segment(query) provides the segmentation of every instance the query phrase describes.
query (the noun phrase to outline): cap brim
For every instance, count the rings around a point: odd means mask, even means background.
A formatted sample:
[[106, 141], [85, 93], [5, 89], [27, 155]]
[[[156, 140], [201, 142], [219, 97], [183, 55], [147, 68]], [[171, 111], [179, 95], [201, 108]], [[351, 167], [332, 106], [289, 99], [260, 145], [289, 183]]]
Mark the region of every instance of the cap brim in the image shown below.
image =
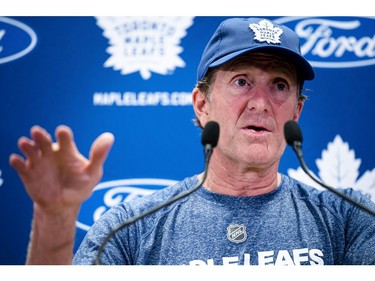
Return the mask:
[[315, 77], [315, 73], [312, 67], [308, 61], [304, 58], [295, 52], [281, 46], [276, 46], [262, 46], [251, 48], [246, 49], [235, 52], [220, 58], [209, 65], [209, 68], [221, 66], [222, 65], [243, 54], [256, 51], [258, 52], [260, 51], [273, 54], [280, 55], [291, 61], [296, 66], [298, 74], [303, 80], [313, 80]]

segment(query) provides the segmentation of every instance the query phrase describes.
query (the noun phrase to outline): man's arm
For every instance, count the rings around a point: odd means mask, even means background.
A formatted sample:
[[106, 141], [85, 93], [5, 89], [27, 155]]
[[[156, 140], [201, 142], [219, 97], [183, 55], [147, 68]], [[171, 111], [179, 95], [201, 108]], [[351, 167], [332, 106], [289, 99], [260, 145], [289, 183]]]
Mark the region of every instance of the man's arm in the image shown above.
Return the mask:
[[27, 264], [71, 264], [73, 252], [75, 232], [75, 224], [81, 204], [91, 195], [93, 189], [99, 181], [103, 172], [103, 164], [109, 152], [114, 140], [113, 134], [107, 133], [101, 134], [91, 146], [89, 160], [82, 156], [75, 145], [72, 132], [69, 127], [59, 126], [55, 133], [57, 142], [53, 143], [50, 135], [42, 127], [34, 126], [31, 130], [31, 139], [20, 137], [18, 144], [19, 148], [25, 155], [26, 159], [14, 153], [9, 157], [10, 164], [18, 173], [29, 195], [34, 203], [33, 221], [28, 252]]
[[75, 232], [76, 227], [75, 225], [76, 219], [78, 215], [78, 211], [71, 210], [57, 215], [50, 216], [42, 211], [35, 202], [34, 204], [34, 208], [32, 228], [30, 235], [30, 239], [26, 264], [34, 265], [39, 264], [45, 265], [70, 264], [72, 263]]

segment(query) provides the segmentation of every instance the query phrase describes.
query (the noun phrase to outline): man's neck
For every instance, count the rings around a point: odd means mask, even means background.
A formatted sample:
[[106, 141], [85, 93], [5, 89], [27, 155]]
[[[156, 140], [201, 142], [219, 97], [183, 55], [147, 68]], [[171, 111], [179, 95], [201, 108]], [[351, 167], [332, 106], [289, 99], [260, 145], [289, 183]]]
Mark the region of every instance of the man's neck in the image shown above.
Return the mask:
[[[277, 170], [278, 166], [275, 165], [266, 169], [253, 169], [249, 168], [237, 169], [227, 169], [224, 167], [213, 164], [209, 170], [207, 178], [204, 184], [205, 187], [211, 191], [216, 193], [234, 196], [256, 196], [272, 192], [281, 184], [281, 174]], [[201, 179], [203, 175], [199, 175]]]

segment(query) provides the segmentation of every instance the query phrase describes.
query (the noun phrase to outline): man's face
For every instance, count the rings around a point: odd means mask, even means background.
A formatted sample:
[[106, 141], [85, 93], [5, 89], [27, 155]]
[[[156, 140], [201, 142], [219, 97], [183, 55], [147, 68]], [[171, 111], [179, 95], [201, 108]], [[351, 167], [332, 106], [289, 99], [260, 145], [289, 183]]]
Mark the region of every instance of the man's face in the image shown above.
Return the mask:
[[265, 168], [278, 163], [285, 149], [286, 144], [283, 130], [285, 122], [291, 119], [298, 120], [302, 107], [298, 102], [297, 95], [298, 88], [295, 75], [290, 72], [278, 67], [266, 70], [246, 63], [241, 63], [229, 67], [221, 68], [217, 73], [208, 102], [204, 105], [207, 113], [203, 118], [204, 123], [210, 120], [216, 120], [220, 125], [220, 138], [215, 154], [223, 159], [247, 168]]

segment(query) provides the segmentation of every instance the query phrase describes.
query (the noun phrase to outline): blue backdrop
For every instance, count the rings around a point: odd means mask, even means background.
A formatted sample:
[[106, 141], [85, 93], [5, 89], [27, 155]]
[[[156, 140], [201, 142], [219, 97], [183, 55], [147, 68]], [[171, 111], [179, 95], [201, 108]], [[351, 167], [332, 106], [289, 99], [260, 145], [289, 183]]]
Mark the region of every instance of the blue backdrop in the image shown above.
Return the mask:
[[[185, 177], [203, 171], [203, 151], [200, 142], [200, 130], [192, 124], [193, 114], [190, 94], [196, 82], [196, 69], [206, 42], [224, 17], [41, 17], [0, 17], [0, 138], [1, 142], [0, 159], [0, 264], [24, 264], [32, 217], [32, 203], [15, 171], [8, 164], [9, 155], [17, 150], [17, 138], [29, 134], [30, 127], [36, 124], [43, 126], [52, 133], [58, 124], [66, 124], [73, 129], [78, 148], [86, 157], [93, 140], [102, 132], [109, 131], [115, 135], [116, 141], [105, 164], [105, 174], [90, 199], [83, 204], [77, 223], [76, 248], [94, 221], [114, 204], [153, 192]], [[374, 108], [375, 98], [373, 85], [375, 80], [375, 18], [331, 17], [308, 18], [288, 17], [268, 17], [288, 25], [300, 35], [304, 55], [315, 66], [316, 80], [306, 83], [308, 99], [299, 122], [304, 135], [304, 150], [306, 161], [312, 171], [334, 187], [351, 186], [362, 191], [375, 200], [375, 155]], [[291, 149], [287, 148], [280, 167], [280, 171], [307, 182]]]

